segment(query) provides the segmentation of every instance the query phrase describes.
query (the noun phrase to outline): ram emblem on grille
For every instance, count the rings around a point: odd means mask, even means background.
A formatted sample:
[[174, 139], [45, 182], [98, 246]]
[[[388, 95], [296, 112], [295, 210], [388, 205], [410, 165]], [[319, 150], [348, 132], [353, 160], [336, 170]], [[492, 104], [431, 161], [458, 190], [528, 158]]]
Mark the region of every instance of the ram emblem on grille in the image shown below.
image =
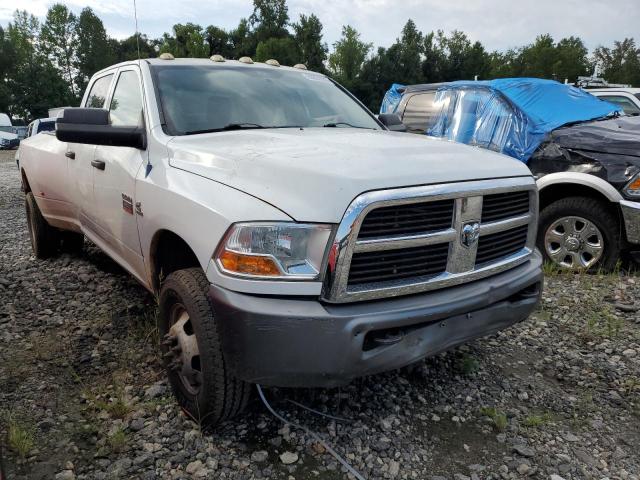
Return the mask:
[[461, 231], [461, 243], [466, 247], [470, 247], [476, 243], [477, 243], [480, 233], [480, 226], [479, 222], [469, 222], [464, 225]]

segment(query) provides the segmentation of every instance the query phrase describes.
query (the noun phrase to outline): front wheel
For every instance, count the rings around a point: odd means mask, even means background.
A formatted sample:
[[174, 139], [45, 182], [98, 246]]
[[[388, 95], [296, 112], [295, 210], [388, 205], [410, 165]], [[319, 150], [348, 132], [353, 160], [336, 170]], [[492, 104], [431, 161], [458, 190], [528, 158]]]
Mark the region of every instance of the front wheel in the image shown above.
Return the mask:
[[587, 197], [568, 197], [557, 200], [545, 207], [540, 213], [540, 218], [537, 243], [546, 260], [563, 269], [576, 270], [590, 270], [599, 268], [606, 271], [612, 270], [620, 258], [620, 227], [617, 218], [603, 202]]
[[177, 400], [193, 419], [203, 425], [211, 427], [240, 413], [247, 405], [251, 390], [249, 384], [233, 377], [226, 368], [222, 351], [220, 338], [213, 309], [207, 294], [209, 283], [201, 269], [191, 268], [171, 273], [164, 282], [161, 289], [159, 301], [160, 311], [160, 330], [169, 380]]

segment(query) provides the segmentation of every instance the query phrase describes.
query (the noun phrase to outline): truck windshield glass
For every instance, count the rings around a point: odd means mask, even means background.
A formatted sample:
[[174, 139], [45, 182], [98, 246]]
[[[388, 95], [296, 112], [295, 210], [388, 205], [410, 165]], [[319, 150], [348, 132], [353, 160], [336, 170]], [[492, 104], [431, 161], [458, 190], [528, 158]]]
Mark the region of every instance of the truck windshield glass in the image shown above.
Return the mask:
[[368, 112], [326, 77], [312, 72], [301, 72], [272, 68], [251, 67], [187, 66], [154, 66], [157, 84], [167, 129], [173, 135], [220, 130], [238, 129], [245, 125], [249, 128], [317, 127], [359, 128], [380, 129], [378, 125]]

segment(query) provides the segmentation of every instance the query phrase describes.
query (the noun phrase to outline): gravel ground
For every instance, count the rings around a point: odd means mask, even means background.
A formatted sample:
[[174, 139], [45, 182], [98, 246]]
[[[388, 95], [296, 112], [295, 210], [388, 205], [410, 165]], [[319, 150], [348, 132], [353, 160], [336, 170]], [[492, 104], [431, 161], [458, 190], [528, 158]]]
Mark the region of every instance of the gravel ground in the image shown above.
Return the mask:
[[[640, 479], [640, 277], [636, 275], [560, 275], [550, 272], [541, 309], [529, 320], [502, 333], [424, 361], [412, 368], [362, 379], [345, 388], [330, 390], [266, 390], [266, 396], [279, 413], [318, 432], [366, 478], [431, 479], [630, 479]], [[1, 151], [0, 168], [0, 435], [7, 477], [25, 479], [219, 478], [224, 479], [344, 479], [348, 474], [313, 436], [274, 418], [257, 399], [246, 415], [210, 433], [204, 433], [179, 410], [168, 391], [158, 354], [154, 299], [105, 255], [87, 242], [81, 256], [64, 255], [48, 261], [37, 261], [30, 252], [17, 170], [8, 153]], [[338, 421], [306, 411], [291, 401], [349, 420]]]

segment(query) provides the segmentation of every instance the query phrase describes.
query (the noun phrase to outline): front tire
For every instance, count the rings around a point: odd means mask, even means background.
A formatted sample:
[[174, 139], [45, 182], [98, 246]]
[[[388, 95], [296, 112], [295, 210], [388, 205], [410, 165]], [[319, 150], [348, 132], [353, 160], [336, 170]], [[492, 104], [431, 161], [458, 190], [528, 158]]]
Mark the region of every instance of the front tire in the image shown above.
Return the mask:
[[44, 218], [36, 202], [32, 192], [27, 192], [25, 199], [25, 204], [28, 228], [32, 249], [36, 257], [40, 259], [47, 259], [55, 254], [60, 243], [60, 231], [48, 224]]
[[201, 269], [191, 268], [172, 272], [163, 283], [160, 294], [159, 305], [160, 329], [169, 381], [179, 403], [195, 421], [209, 428], [242, 412], [248, 403], [251, 389], [249, 384], [233, 377], [226, 368], [222, 350], [220, 337], [212, 305], [207, 295], [209, 283]]
[[537, 245], [547, 261], [563, 269], [572, 270], [588, 270], [601, 269], [609, 272], [615, 267], [620, 257], [621, 246], [620, 237], [620, 227], [617, 217], [605, 203], [589, 197], [566, 197], [549, 204], [540, 212], [540, 216]]

